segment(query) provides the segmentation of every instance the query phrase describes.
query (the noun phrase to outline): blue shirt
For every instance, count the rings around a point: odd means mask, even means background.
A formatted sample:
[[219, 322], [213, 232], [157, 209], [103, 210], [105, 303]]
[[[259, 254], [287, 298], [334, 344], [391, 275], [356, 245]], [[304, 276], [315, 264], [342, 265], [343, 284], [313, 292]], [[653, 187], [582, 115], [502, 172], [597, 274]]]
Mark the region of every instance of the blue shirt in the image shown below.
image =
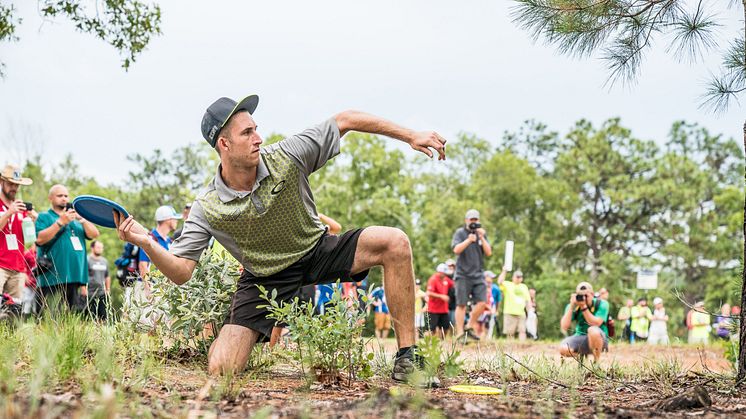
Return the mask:
[[[317, 288], [316, 307], [320, 309], [322, 307], [330, 301], [334, 292], [334, 288], [337, 283], [331, 283], [327, 284], [318, 284]], [[340, 293], [342, 288], [341, 282], [338, 286]]]
[[[156, 229], [153, 229], [151, 232], [152, 237], [157, 241], [159, 245], [160, 245], [168, 251], [171, 243], [172, 243], [172, 239], [168, 236], [164, 238], [160, 235]], [[143, 262], [150, 262], [150, 258], [145, 251], [141, 250], [138, 256], [138, 261]]]
[[382, 287], [376, 287], [371, 294], [372, 299], [375, 301], [379, 301], [382, 303], [379, 305], [374, 305], [375, 312], [380, 313], [388, 314], [389, 312], [386, 301], [384, 291]]
[[492, 287], [492, 293], [493, 301], [494, 305], [498, 305], [502, 300], [502, 293], [499, 286], [493, 282]]

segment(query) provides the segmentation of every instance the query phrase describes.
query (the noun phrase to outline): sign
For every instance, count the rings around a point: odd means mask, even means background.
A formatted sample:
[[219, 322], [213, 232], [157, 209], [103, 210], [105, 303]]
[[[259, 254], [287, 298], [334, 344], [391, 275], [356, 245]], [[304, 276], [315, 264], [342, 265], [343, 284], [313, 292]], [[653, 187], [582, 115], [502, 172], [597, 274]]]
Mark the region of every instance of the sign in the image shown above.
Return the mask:
[[640, 270], [637, 275], [637, 288], [640, 289], [650, 290], [651, 289], [657, 289], [658, 281], [657, 272], [653, 270]]

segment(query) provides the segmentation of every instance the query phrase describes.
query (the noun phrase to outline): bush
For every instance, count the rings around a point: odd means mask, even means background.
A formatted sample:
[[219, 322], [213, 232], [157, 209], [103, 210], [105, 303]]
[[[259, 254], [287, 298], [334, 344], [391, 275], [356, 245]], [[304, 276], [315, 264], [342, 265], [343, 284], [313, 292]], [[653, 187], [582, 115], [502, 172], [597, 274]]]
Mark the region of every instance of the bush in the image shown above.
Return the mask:
[[[233, 295], [236, 290], [240, 265], [232, 258], [225, 256], [223, 252], [213, 252], [208, 250], [202, 256], [190, 280], [179, 286], [167, 279], [161, 272], [157, 271], [150, 276], [152, 291], [150, 298], [142, 302], [133, 301], [135, 315], [123, 316], [125, 322], [134, 323], [133, 327], [149, 330], [157, 329], [166, 343], [173, 344], [174, 350], [187, 349], [195, 349], [206, 355], [222, 324], [228, 314]], [[143, 323], [141, 313], [149, 321]]]
[[[340, 384], [345, 378], [349, 386], [352, 380], [359, 378], [366, 378], [372, 375], [370, 362], [373, 358], [373, 353], [366, 353], [367, 342], [362, 336], [366, 314], [360, 309], [357, 299], [351, 300], [343, 298], [338, 285], [323, 313], [315, 316], [313, 302], [299, 302], [297, 297], [290, 303], [278, 302], [276, 290], [269, 291], [258, 284], [262, 297], [269, 302], [264, 306], [270, 310], [269, 317], [280, 323], [286, 324], [290, 332], [291, 340], [298, 345], [297, 355], [305, 376], [305, 366], [309, 366], [313, 379], [325, 384]], [[363, 291], [358, 290], [365, 297]]]

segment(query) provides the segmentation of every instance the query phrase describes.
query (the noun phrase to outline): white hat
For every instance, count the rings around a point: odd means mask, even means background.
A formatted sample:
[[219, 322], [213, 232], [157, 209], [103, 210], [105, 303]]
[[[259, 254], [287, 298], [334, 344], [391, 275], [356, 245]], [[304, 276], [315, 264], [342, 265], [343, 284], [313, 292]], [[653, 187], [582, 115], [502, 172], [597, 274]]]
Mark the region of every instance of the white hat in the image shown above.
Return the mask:
[[156, 210], [155, 215], [155, 220], [158, 222], [164, 221], [172, 219], [181, 219], [182, 215], [177, 213], [172, 206], [161, 206]]
[[447, 273], [448, 271], [448, 267], [446, 264], [442, 263], [437, 266], [436, 271], [440, 273]]
[[475, 209], [471, 209], [467, 211], [465, 215], [465, 219], [480, 218], [480, 216], [479, 212]]
[[655, 305], [662, 304], [663, 302], [662, 298], [658, 297], [655, 297], [653, 301], [653, 305]]
[[485, 270], [485, 275], [490, 278], [494, 278], [498, 276], [492, 271], [488, 271], [490, 270], [486, 271]]

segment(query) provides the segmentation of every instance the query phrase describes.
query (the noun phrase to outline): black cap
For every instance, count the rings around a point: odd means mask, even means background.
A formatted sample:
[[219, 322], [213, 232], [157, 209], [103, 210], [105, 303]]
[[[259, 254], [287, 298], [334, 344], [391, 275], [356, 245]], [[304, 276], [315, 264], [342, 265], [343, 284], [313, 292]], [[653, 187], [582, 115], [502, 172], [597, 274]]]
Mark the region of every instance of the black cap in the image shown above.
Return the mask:
[[242, 99], [239, 103], [229, 98], [223, 97], [217, 100], [207, 108], [202, 120], [201, 127], [202, 134], [206, 141], [214, 148], [220, 131], [228, 120], [237, 112], [244, 110], [252, 114], [255, 110], [258, 104], [259, 99], [257, 95], [251, 95]]

